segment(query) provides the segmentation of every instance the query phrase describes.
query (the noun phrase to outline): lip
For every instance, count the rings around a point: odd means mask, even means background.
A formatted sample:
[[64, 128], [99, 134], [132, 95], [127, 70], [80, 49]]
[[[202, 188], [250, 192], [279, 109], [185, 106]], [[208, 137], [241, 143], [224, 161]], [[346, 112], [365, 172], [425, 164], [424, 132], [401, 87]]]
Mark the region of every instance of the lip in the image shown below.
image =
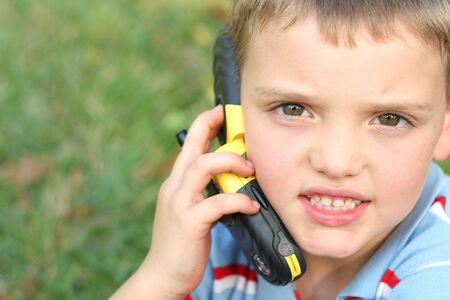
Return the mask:
[[[299, 195], [300, 202], [312, 220], [324, 226], [337, 227], [351, 224], [362, 218], [370, 203], [369, 199], [358, 192], [349, 189], [341, 188], [335, 188], [327, 186], [316, 186], [307, 189]], [[349, 198], [362, 201], [356, 208], [343, 210], [331, 210], [323, 209], [311, 204], [306, 196], [311, 196], [313, 195], [328, 196], [338, 198]]]
[[361, 193], [355, 191], [351, 189], [343, 188], [338, 188], [322, 185], [318, 186], [315, 186], [307, 189], [300, 194], [303, 196], [310, 196], [315, 195], [330, 196], [336, 198], [349, 198], [362, 201], [363, 202], [369, 201], [369, 199], [361, 194]]

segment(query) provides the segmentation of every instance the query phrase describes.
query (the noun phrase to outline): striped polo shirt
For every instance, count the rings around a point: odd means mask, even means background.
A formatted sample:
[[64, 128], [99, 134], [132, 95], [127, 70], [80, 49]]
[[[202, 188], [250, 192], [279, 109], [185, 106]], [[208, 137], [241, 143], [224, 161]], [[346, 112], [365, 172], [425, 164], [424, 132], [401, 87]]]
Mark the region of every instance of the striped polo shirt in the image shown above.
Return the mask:
[[[432, 163], [428, 173], [427, 178], [421, 197], [409, 215], [405, 218], [377, 251], [367, 262], [351, 282], [339, 294], [336, 299], [340, 300], [361, 299], [409, 299], [450, 299], [450, 220], [449, 215], [450, 207], [450, 180], [436, 164]], [[295, 285], [277, 286], [272, 285], [260, 277], [237, 246], [233, 238], [228, 231], [222, 224], [218, 224], [213, 230], [213, 236], [211, 252], [208, 265], [203, 280], [196, 290], [185, 297], [185, 300], [193, 299], [198, 300], [296, 300], [301, 299], [301, 295], [295, 290]]]

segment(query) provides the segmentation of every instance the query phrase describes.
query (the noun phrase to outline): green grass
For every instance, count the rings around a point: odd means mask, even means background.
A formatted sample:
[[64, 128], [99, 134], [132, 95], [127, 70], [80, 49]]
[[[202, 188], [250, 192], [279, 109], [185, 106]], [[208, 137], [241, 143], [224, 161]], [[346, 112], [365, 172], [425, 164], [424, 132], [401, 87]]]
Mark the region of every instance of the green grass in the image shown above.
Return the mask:
[[[188, 126], [198, 112], [212, 106], [211, 50], [215, 35], [222, 22], [227, 0], [179, 0], [175, 1], [117, 0], [103, 1], [61, 0], [3, 0], [0, 4], [0, 135], [0, 299], [105, 299], [136, 269], [148, 250], [152, 217], [159, 185], [167, 175], [178, 150], [174, 135], [179, 129]], [[448, 160], [445, 165], [448, 172], [450, 165]]]
[[0, 2], [0, 193], [0, 299], [102, 299], [110, 295], [139, 264], [148, 250], [152, 217], [159, 185], [167, 175], [178, 149], [174, 134], [181, 128], [188, 126], [198, 112], [212, 106], [211, 51], [216, 32], [221, 25], [225, 1], [129, 1], [46, 0], [42, 1], [11, 0]]

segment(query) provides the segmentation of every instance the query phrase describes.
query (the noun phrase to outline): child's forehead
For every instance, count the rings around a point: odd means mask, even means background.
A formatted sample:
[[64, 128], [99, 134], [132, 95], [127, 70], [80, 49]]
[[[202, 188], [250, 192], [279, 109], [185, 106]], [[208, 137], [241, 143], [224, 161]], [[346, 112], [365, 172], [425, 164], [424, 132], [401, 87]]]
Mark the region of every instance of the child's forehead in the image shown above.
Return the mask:
[[[330, 39], [327, 35], [323, 33], [316, 19], [312, 16], [302, 20], [299, 20], [286, 27], [285, 22], [273, 22], [268, 24], [253, 34], [248, 42], [247, 51], [247, 56], [255, 55], [254, 51], [262, 51], [273, 50], [282, 51], [295, 45], [300, 45], [298, 54], [304, 48], [320, 46], [325, 46], [333, 50], [348, 52], [353, 49], [364, 48], [368, 51], [379, 51], [397, 45], [403, 46], [405, 50], [405, 54], [412, 53], [427, 63], [437, 64], [440, 71], [447, 75], [447, 66], [445, 57], [434, 47], [427, 43], [419, 36], [410, 30], [406, 26], [399, 23], [394, 31], [382, 38], [373, 35], [363, 26], [353, 29], [351, 33], [352, 37], [352, 41], [347, 39], [348, 35], [344, 34], [336, 39]], [[313, 54], [319, 54], [319, 52], [310, 49]], [[354, 51], [355, 54], [362, 51]], [[244, 63], [241, 67], [245, 67]]]
[[450, 42], [449, 19], [450, 7], [446, 1], [416, 1], [412, 2], [384, 0], [376, 1], [348, 1], [326, 0], [322, 1], [284, 0], [264, 0], [258, 1], [234, 0], [229, 19], [230, 31], [236, 46], [236, 54], [241, 68], [245, 65], [249, 55], [249, 48], [258, 34], [263, 31], [276, 27], [281, 30], [288, 28], [297, 22], [301, 22], [309, 18], [313, 18], [317, 20], [320, 36], [325, 40], [335, 45], [353, 47], [358, 41], [359, 33], [363, 32], [375, 42], [384, 42], [396, 38], [403, 38], [405, 33], [415, 37], [427, 47], [441, 56], [442, 64], [446, 71], [448, 94], [450, 95]]
[[323, 24], [318, 23], [317, 19], [313, 14], [304, 19], [299, 19], [294, 22], [288, 23], [286, 18], [275, 19], [258, 28], [250, 38], [249, 43], [250, 45], [262, 35], [276, 37], [289, 30], [293, 27], [302, 28], [302, 32], [306, 35], [335, 47], [353, 48], [358, 46], [358, 42], [362, 40], [368, 41], [374, 45], [379, 44], [387, 43], [398, 40], [417, 48], [426, 48], [434, 52], [439, 53], [435, 47], [422, 38], [422, 36], [413, 31], [405, 24], [398, 22], [387, 28], [382, 34], [376, 33], [370, 31], [367, 24], [361, 23], [358, 27], [348, 28], [343, 28], [337, 33], [332, 33], [325, 29]]
[[[242, 75], [243, 82], [246, 87], [250, 81], [257, 82], [266, 87], [281, 86], [287, 82], [295, 82], [297, 86], [302, 85], [315, 94], [320, 93], [323, 97], [328, 92], [338, 87], [330, 82], [338, 82], [345, 86], [350, 82], [358, 86], [367, 88], [367, 97], [371, 96], [375, 97], [382, 95], [382, 91], [388, 91], [391, 96], [396, 98], [400, 94], [407, 98], [415, 98], [419, 95], [428, 98], [441, 98], [442, 89], [445, 85], [445, 71], [440, 54], [432, 48], [427, 46], [413, 34], [403, 29], [400, 34], [381, 41], [373, 39], [368, 32], [362, 30], [355, 33], [356, 41], [354, 47], [343, 43], [336, 45], [327, 40], [320, 34], [320, 30], [314, 20], [310, 19], [294, 24], [287, 28], [272, 26], [268, 26], [253, 36], [248, 49], [249, 53], [248, 60], [243, 66]], [[340, 87], [336, 92], [344, 92]], [[294, 88], [290, 83], [289, 89]]]
[[[405, 25], [398, 24], [396, 30], [382, 38], [372, 35], [365, 27], [355, 28], [349, 33], [344, 33], [335, 39], [328, 36], [322, 31], [314, 16], [309, 18], [293, 23], [288, 26], [283, 26], [283, 23], [275, 22], [268, 24], [254, 33], [251, 37], [247, 48], [249, 52], [257, 47], [262, 48], [271, 48], [276, 49], [283, 46], [288, 47], [289, 43], [303, 44], [305, 48], [316, 45], [323, 45], [327, 46], [331, 49], [340, 49], [345, 50], [359, 48], [366, 45], [382, 48], [394, 44], [402, 44], [410, 50], [429, 55], [442, 58], [439, 52], [411, 31]], [[352, 42], [348, 38], [348, 34], [352, 34]]]
[[412, 47], [427, 48], [429, 53], [440, 55], [442, 66], [448, 69], [450, 65], [448, 63], [448, 50], [436, 40], [433, 40], [437, 37], [428, 31], [429, 35], [425, 35], [422, 31], [418, 30], [412, 25], [398, 20], [394, 20], [381, 25], [373, 26], [367, 21], [362, 20], [353, 24], [329, 24], [320, 19], [313, 13], [309, 13], [295, 18], [291, 15], [278, 15], [259, 23], [252, 21], [252, 33], [244, 44], [243, 51], [240, 55], [240, 65], [244, 65], [252, 46], [261, 35], [270, 35], [275, 36], [279, 35], [293, 27], [300, 24], [318, 39], [333, 46], [351, 48], [356, 47], [361, 38], [374, 44], [379, 44], [388, 43], [394, 40], [401, 40], [406, 43], [410, 43]]

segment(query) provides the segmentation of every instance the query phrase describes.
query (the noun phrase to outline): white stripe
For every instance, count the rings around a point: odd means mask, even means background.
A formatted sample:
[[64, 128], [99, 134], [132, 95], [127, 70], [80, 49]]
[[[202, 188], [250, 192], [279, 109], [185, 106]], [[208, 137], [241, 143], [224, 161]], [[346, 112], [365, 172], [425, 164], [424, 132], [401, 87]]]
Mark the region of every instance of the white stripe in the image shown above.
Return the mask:
[[387, 299], [391, 293], [392, 291], [392, 290], [389, 285], [383, 282], [380, 282], [380, 283], [377, 290], [376, 297], [378, 299]]
[[448, 261], [442, 261], [433, 263], [426, 265], [423, 266], [418, 269], [421, 270], [434, 267], [446, 266], [450, 266], [450, 260], [446, 260]]
[[229, 288], [234, 288], [246, 294], [253, 295], [256, 293], [256, 282], [252, 280], [248, 280], [244, 276], [238, 275], [230, 275], [218, 280], [214, 280], [213, 289], [214, 293], [220, 293]]
[[432, 213], [437, 216], [442, 220], [449, 224], [450, 224], [450, 219], [449, 217], [442, 206], [439, 202], [437, 202], [431, 206], [430, 211]]

